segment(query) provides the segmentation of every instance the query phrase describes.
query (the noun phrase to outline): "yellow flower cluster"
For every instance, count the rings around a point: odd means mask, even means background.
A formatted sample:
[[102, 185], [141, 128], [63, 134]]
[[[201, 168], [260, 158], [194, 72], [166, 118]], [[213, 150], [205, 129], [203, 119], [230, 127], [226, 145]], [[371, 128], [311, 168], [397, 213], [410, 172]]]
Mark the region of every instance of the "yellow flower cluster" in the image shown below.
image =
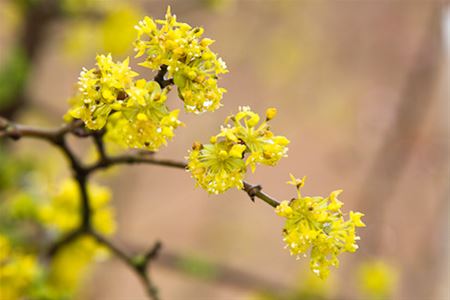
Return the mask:
[[[101, 259], [107, 257], [108, 251], [89, 236], [83, 236], [72, 242], [61, 249], [53, 259], [51, 263], [48, 276], [49, 282], [55, 291], [61, 294], [73, 295], [84, 277], [90, 266], [93, 259]], [[80, 196], [78, 187], [76, 181], [69, 179], [62, 183], [59, 191], [52, 197], [50, 202], [46, 203], [39, 207], [39, 217], [43, 224], [55, 229], [60, 233], [67, 232], [76, 228], [80, 225], [81, 220], [80, 215]], [[96, 231], [105, 235], [112, 235], [116, 229], [116, 224], [114, 218], [114, 209], [110, 206], [111, 192], [107, 188], [95, 185], [88, 185], [87, 191], [90, 201], [92, 212], [92, 226]]]
[[[80, 200], [79, 189], [76, 182], [71, 179], [63, 182], [57, 194], [53, 196], [50, 202], [39, 207], [39, 217], [43, 223], [61, 232], [67, 232], [78, 227], [81, 221], [80, 214]], [[109, 204], [111, 197], [111, 193], [107, 188], [94, 185], [88, 185], [88, 194], [90, 198], [91, 208], [93, 213], [92, 218], [92, 224], [94, 229], [99, 232], [106, 235], [110, 235], [114, 233], [116, 228], [116, 224], [114, 218], [114, 210]]]
[[145, 148], [152, 151], [156, 151], [170, 139], [174, 136], [173, 132], [181, 123], [178, 119], [178, 110], [170, 111], [166, 105], [168, 88], [162, 89], [156, 81], [148, 81], [143, 79], [133, 80], [138, 74], [130, 69], [128, 59], [114, 63], [111, 56], [98, 55], [97, 60], [97, 68], [82, 71], [79, 80], [79, 93], [72, 101], [72, 107], [69, 111], [69, 115], [74, 118], [83, 120], [89, 129], [98, 130], [106, 126], [108, 130], [107, 139], [114, 141], [124, 146], [136, 148]]
[[0, 234], [0, 299], [5, 300], [32, 299], [46, 299], [50, 300], [71, 299], [84, 278], [93, 258], [104, 257], [107, 253], [105, 249], [101, 247], [90, 237], [83, 237], [65, 246], [54, 258], [51, 262], [48, 270], [42, 265], [38, 263], [37, 256], [33, 253], [24, 252], [21, 247], [12, 244], [10, 240], [7, 236]]
[[4, 235], [0, 234], [0, 295], [2, 300], [14, 300], [21, 299], [22, 295], [32, 287], [33, 282], [39, 271], [36, 257], [13, 248], [8, 238]]
[[103, 260], [109, 256], [108, 250], [99, 244], [91, 237], [83, 236], [65, 246], [57, 254], [52, 260], [49, 271], [48, 278], [49, 282], [54, 289], [58, 291], [63, 292], [67, 295], [71, 295], [70, 299], [77, 292], [90, 269], [94, 260]]
[[96, 57], [97, 67], [89, 70], [84, 68], [80, 75], [78, 84], [80, 93], [73, 102], [73, 107], [68, 111], [72, 117], [83, 120], [89, 129], [97, 130], [104, 127], [110, 114], [113, 109], [113, 105], [122, 103], [127, 97], [126, 90], [132, 89], [134, 76], [135, 78], [138, 74], [132, 71], [129, 66], [129, 60], [127, 59], [122, 62], [115, 63], [112, 59], [111, 55], [99, 55]]
[[214, 41], [208, 38], [201, 38], [204, 28], [192, 27], [185, 23], [177, 22], [176, 16], [171, 14], [169, 6], [164, 20], [154, 20], [147, 17], [135, 27], [138, 32], [138, 37], [134, 44], [137, 52], [136, 58], [146, 54], [146, 60], [140, 64], [153, 70], [158, 70], [163, 66], [167, 66], [168, 76], [173, 79], [178, 88], [179, 96], [184, 102], [184, 106], [188, 112], [200, 113], [206, 111], [213, 111], [220, 107], [220, 101], [225, 90], [217, 85], [218, 74], [227, 73], [227, 67], [223, 60], [208, 48]]
[[305, 177], [302, 179], [297, 179], [291, 175], [292, 180], [288, 183], [296, 186], [298, 196], [290, 201], [282, 201], [276, 209], [278, 215], [287, 218], [283, 231], [284, 238], [283, 239], [290, 251], [291, 255], [297, 255], [303, 254], [305, 257], [307, 252], [310, 248], [310, 268], [316, 275], [323, 279], [328, 277], [330, 266], [338, 267], [339, 263], [337, 256], [343, 252], [355, 252], [358, 247], [356, 241], [360, 239], [355, 232], [355, 227], [363, 227], [366, 225], [361, 221], [362, 213], [350, 211], [349, 220], [345, 221], [340, 208], [344, 204], [337, 199], [342, 190], [332, 192], [329, 197], [325, 198], [321, 197], [303, 197], [300, 192], [300, 188], [304, 185]]
[[286, 156], [289, 140], [283, 136], [276, 136], [269, 130], [268, 121], [272, 119], [276, 113], [275, 109], [271, 108], [266, 111], [266, 119], [260, 123], [260, 116], [251, 111], [249, 107], [242, 107], [238, 113], [227, 118], [225, 124], [218, 135], [212, 137], [209, 144], [202, 145], [198, 143], [194, 144], [193, 149], [190, 151], [188, 159], [188, 169], [191, 173], [197, 184], [209, 192], [216, 194], [221, 193], [232, 187], [236, 187], [241, 190], [243, 186], [243, 180], [248, 165], [254, 171], [257, 164], [263, 164], [272, 166], [276, 164], [282, 157]]
[[392, 265], [380, 260], [373, 260], [365, 262], [360, 265], [357, 273], [359, 282], [358, 285], [365, 299], [375, 300], [392, 299], [398, 279], [398, 272]]

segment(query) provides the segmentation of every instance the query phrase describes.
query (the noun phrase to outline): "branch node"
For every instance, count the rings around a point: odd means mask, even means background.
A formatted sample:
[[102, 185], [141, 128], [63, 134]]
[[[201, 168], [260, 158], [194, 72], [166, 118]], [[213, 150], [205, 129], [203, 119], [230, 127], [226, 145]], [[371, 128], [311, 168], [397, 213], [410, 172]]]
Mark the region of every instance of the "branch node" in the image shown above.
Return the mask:
[[5, 131], [6, 135], [10, 137], [11, 139], [16, 141], [20, 139], [22, 136], [21, 134], [14, 125], [10, 124], [6, 126]]
[[252, 185], [244, 183], [244, 189], [250, 198], [253, 203], [255, 201], [255, 197], [257, 197], [258, 193], [261, 192], [262, 188], [260, 185]]
[[162, 247], [162, 243], [160, 241], [156, 241], [153, 247], [149, 250], [145, 256], [145, 259], [147, 264], [152, 260], [156, 259]]
[[167, 72], [168, 66], [166, 65], [162, 65], [156, 76], [154, 78], [155, 81], [159, 84], [161, 88], [164, 88], [170, 85], [174, 84], [173, 78], [169, 79], [165, 79], [165, 76]]

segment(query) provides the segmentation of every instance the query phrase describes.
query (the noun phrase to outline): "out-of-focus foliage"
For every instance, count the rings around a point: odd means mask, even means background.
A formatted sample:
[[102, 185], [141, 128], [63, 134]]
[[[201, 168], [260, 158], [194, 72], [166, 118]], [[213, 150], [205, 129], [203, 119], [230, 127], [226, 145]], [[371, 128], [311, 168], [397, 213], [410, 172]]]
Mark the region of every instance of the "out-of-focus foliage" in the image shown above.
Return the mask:
[[24, 176], [33, 166], [32, 162], [25, 159], [13, 159], [6, 151], [6, 150], [2, 144], [0, 144], [0, 193], [5, 190], [14, 186], [19, 186], [24, 181]]
[[56, 289], [63, 291], [70, 295], [75, 294], [88, 275], [94, 261], [103, 260], [109, 257], [109, 253], [107, 249], [101, 246], [91, 237], [82, 237], [67, 246], [53, 258], [49, 272], [49, 285]]
[[103, 18], [77, 18], [69, 23], [71, 24], [66, 29], [65, 38], [63, 42], [63, 48], [66, 54], [72, 58], [81, 59], [95, 52], [107, 52], [116, 57], [124, 57], [132, 51], [132, 43], [135, 39], [136, 33], [133, 27], [139, 20], [142, 14], [138, 8], [124, 4], [117, 4], [106, 9], [102, 7], [98, 8], [99, 14], [104, 14]]
[[257, 292], [251, 296], [249, 300], [323, 300], [330, 299], [330, 295], [332, 291], [332, 283], [330, 279], [327, 281], [322, 280], [316, 276], [311, 273], [308, 273], [298, 277], [297, 283], [291, 290], [275, 292], [265, 291], [264, 290]]
[[[39, 216], [42, 223], [51, 228], [53, 228], [62, 233], [78, 228], [81, 222], [81, 218], [79, 212], [81, 208], [80, 199], [80, 194], [78, 185], [74, 180], [70, 179], [59, 184], [59, 190], [56, 194], [52, 196], [50, 201], [43, 203], [39, 208]], [[111, 193], [108, 188], [96, 185], [88, 185], [87, 190], [93, 212], [92, 217], [92, 222], [95, 229], [99, 232], [106, 235], [112, 235], [115, 231], [114, 211], [110, 205]]]
[[33, 282], [39, 273], [38, 269], [36, 256], [27, 253], [14, 247], [6, 236], [0, 234], [0, 296], [5, 300], [9, 300], [20, 299], [24, 294], [28, 294], [32, 288]]
[[129, 6], [120, 6], [109, 12], [101, 25], [101, 38], [103, 50], [117, 56], [124, 55], [132, 50], [132, 42], [134, 41], [136, 32], [135, 33], [134, 25], [138, 22], [141, 17], [141, 13], [136, 8]]
[[297, 198], [294, 198], [290, 201], [282, 201], [280, 205], [276, 208], [276, 214], [287, 219], [283, 230], [284, 242], [292, 255], [305, 255], [310, 250], [310, 268], [316, 275], [323, 279], [328, 277], [330, 266], [339, 267], [338, 255], [344, 252], [355, 252], [358, 247], [356, 241], [360, 239], [356, 234], [356, 227], [363, 227], [366, 225], [361, 221], [362, 213], [350, 211], [349, 219], [345, 221], [341, 208], [343, 203], [337, 199], [342, 190], [332, 192], [329, 197], [325, 198], [321, 197], [303, 197], [300, 192], [301, 187], [303, 186], [306, 178], [298, 179], [291, 175], [292, 180], [288, 183], [294, 185], [297, 190]]
[[392, 299], [394, 291], [397, 284], [398, 276], [397, 272], [392, 266], [385, 262], [380, 260], [371, 260], [363, 263], [359, 266], [358, 275], [358, 286], [360, 287], [360, 291], [364, 298], [368, 300], [381, 300]]
[[60, 4], [62, 9], [66, 13], [75, 15], [84, 13], [89, 12], [100, 12], [105, 10], [109, 7], [113, 6], [118, 5], [119, 1], [115, 0], [108, 1], [108, 2], [104, 1], [90, 0], [62, 0]]
[[208, 8], [213, 10], [220, 11], [227, 9], [229, 6], [235, 2], [235, 0], [199, 0], [204, 6]]
[[197, 255], [183, 255], [185, 256], [179, 257], [175, 263], [177, 267], [183, 272], [189, 275], [206, 280], [211, 280], [217, 277], [219, 271], [217, 267], [206, 260]]
[[23, 19], [22, 9], [19, 3], [22, 1], [16, 0], [14, 1], [3, 1], [0, 5], [0, 17], [4, 22], [4, 26], [8, 26], [13, 29], [16, 29], [17, 26], [20, 25]]
[[[0, 294], [2, 300], [32, 299], [57, 300], [72, 299], [77, 292], [80, 285], [85, 279], [94, 261], [100, 259], [105, 259], [109, 252], [90, 237], [82, 237], [61, 249], [47, 266], [44, 258], [45, 254], [40, 252], [55, 236], [59, 236], [77, 226], [79, 222], [79, 192], [76, 185], [73, 181], [63, 182], [55, 194], [50, 189], [53, 185], [45, 184], [56, 179], [45, 178], [51, 174], [35, 162], [22, 158], [14, 158], [0, 151], [0, 160], [5, 163], [0, 163], [0, 232]], [[88, 189], [88, 193], [92, 197], [93, 225], [97, 231], [106, 235], [112, 235], [115, 230], [114, 214], [109, 204], [111, 196], [108, 188], [92, 185]]]
[[23, 89], [27, 77], [29, 65], [27, 57], [22, 49], [16, 47], [11, 53], [7, 61], [0, 71], [0, 109], [7, 106], [11, 104], [12, 101], [16, 101], [13, 96], [14, 96], [17, 90]]

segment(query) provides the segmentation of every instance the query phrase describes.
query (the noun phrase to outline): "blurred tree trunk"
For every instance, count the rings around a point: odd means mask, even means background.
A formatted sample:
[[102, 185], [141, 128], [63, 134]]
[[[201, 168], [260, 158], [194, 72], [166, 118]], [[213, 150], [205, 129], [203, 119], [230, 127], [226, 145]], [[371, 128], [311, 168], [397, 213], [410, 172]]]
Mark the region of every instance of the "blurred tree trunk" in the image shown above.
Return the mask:
[[[441, 26], [443, 3], [429, 3], [429, 18], [425, 23], [423, 37], [413, 61], [411, 69], [407, 76], [400, 96], [401, 98], [393, 121], [384, 139], [373, 160], [372, 166], [363, 182], [358, 198], [359, 204], [358, 210], [368, 212], [365, 218], [367, 229], [362, 232], [362, 240], [361, 247], [366, 257], [375, 257], [383, 254], [383, 237], [386, 228], [384, 221], [386, 217], [388, 203], [392, 200], [401, 179], [409, 162], [414, 149], [417, 138], [427, 116], [438, 98], [435, 93], [443, 59]], [[438, 250], [430, 244], [417, 247], [417, 262], [403, 270], [402, 279], [405, 289], [401, 294], [405, 299], [429, 299], [435, 287], [436, 272], [440, 267], [437, 260]], [[421, 220], [416, 221], [417, 226], [421, 226]], [[403, 245], [408, 248], [414, 245]], [[423, 282], [416, 285], [419, 279]], [[435, 228], [440, 231], [443, 228]]]

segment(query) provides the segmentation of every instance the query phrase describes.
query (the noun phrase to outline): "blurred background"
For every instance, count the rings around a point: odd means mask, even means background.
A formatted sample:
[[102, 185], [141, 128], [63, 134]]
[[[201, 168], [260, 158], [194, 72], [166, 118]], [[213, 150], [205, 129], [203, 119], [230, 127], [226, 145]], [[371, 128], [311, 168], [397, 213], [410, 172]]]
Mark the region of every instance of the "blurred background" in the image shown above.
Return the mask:
[[[450, 8], [444, 1], [415, 1], [218, 0], [149, 1], [92, 0], [0, 0], [0, 115], [23, 123], [50, 126], [59, 126], [68, 107], [67, 101], [74, 93], [81, 67], [93, 68], [96, 53], [111, 52], [116, 60], [134, 56], [131, 44], [135, 36], [133, 27], [144, 15], [163, 19], [168, 4], [180, 21], [205, 28], [205, 35], [217, 41], [211, 48], [225, 60], [230, 71], [219, 83], [228, 90], [218, 111], [197, 116], [181, 113], [180, 118], [187, 126], [177, 129], [175, 139], [156, 156], [183, 160], [194, 141], [206, 141], [217, 132], [225, 117], [243, 105], [248, 105], [261, 114], [269, 107], [278, 107], [278, 116], [272, 123], [272, 130], [291, 139], [289, 154], [276, 168], [262, 167], [247, 180], [262, 185], [264, 190], [279, 199], [290, 199], [295, 191], [285, 184], [290, 174], [309, 177], [302, 194], [327, 196], [332, 190], [343, 189], [344, 211], [355, 210], [365, 213], [366, 228], [360, 230], [360, 249], [354, 254], [343, 254], [340, 266], [326, 283], [311, 278], [307, 260], [296, 260], [285, 250], [281, 236], [283, 219], [276, 216], [271, 208], [261, 201], [251, 202], [245, 193], [235, 190], [212, 197], [197, 187], [187, 173], [155, 166], [125, 166], [103, 175], [97, 179], [112, 188], [118, 226], [115, 242], [131, 249], [149, 248], [157, 238], [163, 242], [163, 249], [151, 272], [163, 299], [339, 299], [360, 300], [373, 299], [440, 300], [449, 299], [449, 116]], [[146, 299], [140, 282], [119, 260], [111, 259], [97, 264], [80, 289], [79, 299]], [[55, 183], [69, 173], [60, 154], [41, 142], [25, 141], [2, 144], [3, 167], [14, 159], [41, 161], [40, 168]], [[30, 171], [13, 163], [17, 176], [27, 177]], [[132, 61], [132, 65], [147, 79], [155, 76]], [[88, 145], [81, 143], [76, 145], [80, 153], [89, 156]], [[172, 105], [182, 107], [172, 91]], [[4, 172], [0, 179], [7, 181], [9, 175]], [[9, 194], [0, 192], [1, 202]]]

